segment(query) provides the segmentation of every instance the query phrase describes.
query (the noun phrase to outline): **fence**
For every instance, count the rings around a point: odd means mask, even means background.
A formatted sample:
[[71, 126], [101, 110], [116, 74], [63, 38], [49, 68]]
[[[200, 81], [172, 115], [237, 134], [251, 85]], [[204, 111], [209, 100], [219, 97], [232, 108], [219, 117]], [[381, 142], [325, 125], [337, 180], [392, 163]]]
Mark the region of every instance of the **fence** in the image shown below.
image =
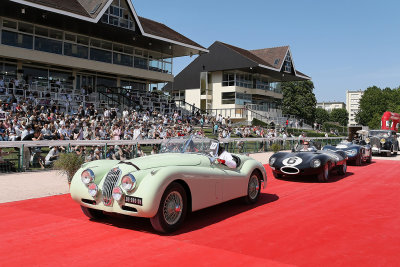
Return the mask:
[[[161, 144], [165, 140], [157, 139], [153, 140], [148, 139], [144, 140], [88, 140], [80, 141], [76, 140], [54, 141], [32, 141], [0, 142], [0, 172], [21, 172], [25, 171], [31, 167], [36, 168], [42, 167], [40, 163], [45, 164], [44, 159], [51, 147], [65, 147], [64, 151], [67, 153], [79, 151], [89, 162], [91, 158], [91, 154], [94, 150], [98, 150], [98, 158], [105, 159], [110, 158], [110, 152], [116, 146], [123, 148], [126, 153], [121, 154], [118, 156], [128, 159], [151, 154], [153, 149], [153, 153], [157, 153]], [[271, 151], [275, 149], [286, 150], [292, 149], [299, 140], [298, 138], [231, 138], [229, 139], [220, 139], [219, 141], [225, 144], [225, 149], [232, 153], [259, 153]], [[335, 145], [345, 138], [343, 137], [332, 137], [326, 138], [312, 137], [307, 139], [312, 140], [316, 145], [318, 149], [328, 144]]]

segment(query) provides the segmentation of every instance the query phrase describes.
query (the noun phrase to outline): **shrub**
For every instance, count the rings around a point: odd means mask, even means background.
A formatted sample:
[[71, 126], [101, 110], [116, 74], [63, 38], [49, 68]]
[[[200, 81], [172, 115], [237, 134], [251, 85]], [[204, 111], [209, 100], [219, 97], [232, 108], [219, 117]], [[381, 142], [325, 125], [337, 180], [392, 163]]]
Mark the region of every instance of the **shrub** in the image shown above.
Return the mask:
[[281, 146], [279, 144], [275, 143], [271, 145], [271, 150], [275, 153], [281, 150]]
[[267, 127], [268, 125], [268, 124], [258, 119], [254, 118], [253, 117], [252, 124], [254, 126], [258, 126]]
[[80, 156], [75, 153], [64, 153], [60, 155], [60, 157], [55, 161], [54, 165], [54, 169], [58, 170], [63, 174], [67, 175], [67, 178], [69, 185], [74, 175], [84, 162], [84, 158]]

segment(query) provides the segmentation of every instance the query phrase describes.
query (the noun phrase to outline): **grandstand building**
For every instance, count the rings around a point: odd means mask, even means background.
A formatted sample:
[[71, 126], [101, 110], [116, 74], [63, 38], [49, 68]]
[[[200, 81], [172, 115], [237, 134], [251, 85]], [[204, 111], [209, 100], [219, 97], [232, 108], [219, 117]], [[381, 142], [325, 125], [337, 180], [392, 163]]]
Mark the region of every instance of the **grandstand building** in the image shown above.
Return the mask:
[[167, 84], [166, 89], [170, 91], [176, 100], [184, 101], [188, 105], [192, 105], [208, 113], [236, 119], [246, 119], [251, 120], [256, 114], [258, 119], [282, 117], [281, 102], [283, 96], [280, 84], [286, 81], [300, 81], [309, 80], [310, 77], [302, 73], [295, 68], [289, 46], [278, 47], [255, 50], [247, 50], [217, 41], [208, 48], [209, 53], [201, 55], [177, 75], [173, 83]]
[[169, 107], [159, 97], [155, 99], [148, 92], [155, 88], [160, 89], [168, 82], [173, 82], [173, 58], [209, 52], [205, 48], [163, 24], [138, 16], [130, 0], [1, 0], [0, 5], [0, 78], [5, 85], [0, 91], [0, 95], [13, 95], [33, 98], [43, 104], [55, 103], [59, 105], [61, 110], [72, 112], [81, 104], [87, 105], [128, 107], [133, 104], [143, 106], [156, 104], [165, 110]]

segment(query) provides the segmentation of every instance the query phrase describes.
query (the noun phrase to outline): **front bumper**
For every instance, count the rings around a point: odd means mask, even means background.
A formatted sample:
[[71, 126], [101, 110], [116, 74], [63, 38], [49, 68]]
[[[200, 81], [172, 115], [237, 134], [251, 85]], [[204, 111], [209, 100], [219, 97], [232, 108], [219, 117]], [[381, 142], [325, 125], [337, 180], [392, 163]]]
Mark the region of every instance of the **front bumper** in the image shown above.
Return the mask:
[[387, 149], [383, 149], [375, 147], [373, 147], [371, 148], [372, 154], [379, 154], [384, 153], [391, 152], [391, 151]]
[[297, 173], [291, 173], [284, 171], [281, 170], [281, 168], [273, 167], [271, 167], [272, 171], [275, 173], [283, 175], [292, 176], [301, 176], [306, 175], [304, 176], [311, 175], [315, 175], [320, 174], [323, 170], [323, 166], [321, 166], [317, 168], [311, 168], [311, 167], [306, 169], [302, 168], [304, 169], [297, 168], [299, 172]]

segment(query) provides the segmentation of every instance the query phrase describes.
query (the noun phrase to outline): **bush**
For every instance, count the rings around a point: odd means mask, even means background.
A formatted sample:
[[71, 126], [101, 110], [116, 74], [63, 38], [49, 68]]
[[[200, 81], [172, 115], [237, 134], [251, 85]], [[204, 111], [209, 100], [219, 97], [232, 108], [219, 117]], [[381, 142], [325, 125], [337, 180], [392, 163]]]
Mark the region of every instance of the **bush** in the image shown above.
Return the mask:
[[281, 150], [281, 146], [279, 144], [275, 143], [271, 145], [271, 150], [275, 153]]
[[338, 123], [326, 122], [322, 125], [322, 130], [326, 132], [330, 133], [331, 130], [337, 131], [340, 134], [347, 136], [348, 127], [342, 126]]
[[69, 185], [74, 175], [84, 162], [84, 158], [80, 156], [75, 153], [62, 153], [58, 159], [54, 162], [54, 166], [53, 168], [60, 171], [60, 173], [67, 175], [67, 178]]
[[255, 118], [253, 118], [252, 123], [253, 126], [257, 126], [268, 127], [268, 124], [262, 121]]

